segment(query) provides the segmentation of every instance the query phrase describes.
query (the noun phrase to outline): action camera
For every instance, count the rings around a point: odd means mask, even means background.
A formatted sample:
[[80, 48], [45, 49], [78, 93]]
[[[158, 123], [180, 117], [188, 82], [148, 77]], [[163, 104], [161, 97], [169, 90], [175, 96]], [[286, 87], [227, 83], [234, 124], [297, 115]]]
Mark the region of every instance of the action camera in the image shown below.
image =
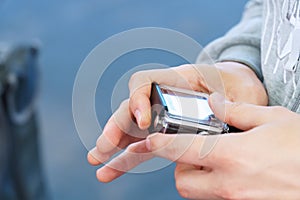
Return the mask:
[[150, 95], [152, 121], [149, 129], [150, 133], [158, 132], [165, 133], [173, 134], [178, 133], [192, 133], [206, 135], [212, 135], [225, 133], [229, 133], [229, 128], [227, 124], [216, 118], [210, 107], [208, 103], [208, 95], [204, 93], [178, 88], [172, 87], [165, 85], [160, 85], [156, 83], [152, 83], [151, 96]]

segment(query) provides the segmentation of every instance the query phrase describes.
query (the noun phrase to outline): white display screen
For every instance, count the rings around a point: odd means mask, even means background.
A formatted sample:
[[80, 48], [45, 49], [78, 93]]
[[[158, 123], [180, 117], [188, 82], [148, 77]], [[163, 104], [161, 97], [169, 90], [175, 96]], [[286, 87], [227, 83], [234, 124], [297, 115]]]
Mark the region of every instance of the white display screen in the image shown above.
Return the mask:
[[212, 117], [213, 113], [209, 106], [208, 102], [206, 98], [201, 96], [185, 94], [177, 92], [175, 93], [164, 89], [162, 94], [169, 112], [172, 115], [199, 120], [208, 120], [209, 122], [211, 115]]

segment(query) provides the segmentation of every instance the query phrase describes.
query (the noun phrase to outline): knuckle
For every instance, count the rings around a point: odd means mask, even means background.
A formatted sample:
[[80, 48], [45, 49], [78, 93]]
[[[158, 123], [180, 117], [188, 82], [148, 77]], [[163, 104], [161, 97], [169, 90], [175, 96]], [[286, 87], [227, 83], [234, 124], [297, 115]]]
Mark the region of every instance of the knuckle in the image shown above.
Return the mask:
[[125, 110], [126, 111], [129, 106], [130, 100], [131, 99], [127, 99], [125, 100], [120, 103], [119, 107], [113, 115], [114, 117], [120, 113], [118, 112], [123, 112]]
[[186, 199], [188, 199], [190, 197], [188, 187], [186, 185], [186, 181], [181, 178], [180, 177], [179, 175], [176, 179], [176, 184], [175, 182], [176, 188], [177, 190], [180, 195], [181, 196]]
[[133, 164], [134, 163], [140, 163], [144, 162], [147, 157], [146, 155], [139, 151], [139, 145], [136, 143], [132, 143], [134, 144], [131, 144], [126, 148], [125, 153], [127, 155], [127, 159], [126, 159], [128, 163], [128, 166]]
[[135, 83], [146, 75], [147, 72], [145, 71], [137, 71], [139, 72], [134, 72], [136, 73], [132, 74], [129, 80], [129, 85], [128, 83], [129, 88], [132, 88]]
[[[211, 159], [214, 160], [218, 160], [219, 166], [219, 167], [224, 168], [224, 167], [228, 169], [245, 169], [247, 164], [244, 157], [245, 157], [245, 153], [243, 150], [232, 148], [222, 148], [222, 153], [221, 155], [217, 155], [217, 153], [214, 154], [214, 158]], [[219, 149], [218, 152], [220, 152]]]
[[138, 99], [139, 95], [142, 94], [138, 91], [143, 91], [150, 86], [151, 86], [153, 75], [154, 72], [150, 72], [150, 70], [146, 70], [144, 71], [139, 71], [134, 73], [130, 78], [128, 85], [130, 93], [130, 100], [134, 99]]
[[165, 153], [168, 155], [174, 155], [176, 158], [176, 156], [178, 153], [177, 154], [177, 150], [171, 143], [170, 145], [168, 141], [167, 143], [163, 143], [162, 147], [160, 148], [164, 149]]
[[243, 115], [241, 107], [245, 104], [241, 102], [233, 102], [230, 107], [227, 111], [225, 117], [226, 115], [226, 120], [228, 123], [229, 124], [235, 124], [236, 119], [239, 118], [236, 116], [241, 116], [242, 113]]
[[282, 114], [286, 112], [287, 112], [288, 109], [284, 107], [280, 106], [273, 106], [271, 107], [267, 107], [269, 108], [271, 112], [275, 113]]
[[245, 199], [246, 198], [243, 194], [242, 190], [237, 187], [234, 185], [227, 182], [222, 181], [222, 184], [218, 187], [216, 187], [215, 192], [215, 196], [222, 198], [222, 199], [235, 200]]
[[173, 152], [174, 150], [171, 146], [171, 142], [167, 137], [169, 136], [164, 135], [161, 133], [154, 133], [154, 134], [149, 137], [151, 137], [150, 141], [151, 143], [151, 147], [152, 151], [159, 151], [156, 153], [164, 153], [169, 155], [170, 151]]
[[122, 101], [120, 105], [120, 107], [123, 107], [121, 108], [126, 107], [127, 107], [129, 102], [129, 99], [125, 99], [127, 100]]
[[139, 77], [141, 73], [141, 71], [139, 71], [134, 73], [133, 73], [130, 78], [129, 81], [129, 83], [131, 83]]
[[102, 154], [106, 151], [103, 150], [103, 143], [106, 142], [104, 143], [109, 143], [111, 146], [111, 142], [106, 139], [105, 140], [107, 141], [102, 141], [104, 140], [100, 137], [99, 137], [96, 142], [96, 147], [97, 153], [98, 151], [101, 155]]
[[[256, 86], [258, 85], [256, 85], [252, 87], [247, 91], [253, 90], [253, 92], [252, 93], [257, 95], [254, 95], [254, 103], [260, 105], [266, 105], [268, 104], [268, 100], [266, 91], [262, 85]], [[261, 98], [264, 97], [266, 98]]]
[[131, 144], [127, 147], [125, 151], [128, 153], [134, 153], [136, 150], [138, 146], [138, 144], [137, 143], [133, 143]]
[[[100, 152], [101, 152], [101, 148], [103, 144], [103, 138], [102, 140], [101, 136], [97, 139], [96, 144], [96, 149]], [[102, 137], [103, 137], [103, 136], [102, 135]]]
[[159, 150], [157, 151], [161, 151], [162, 154], [167, 155], [169, 156], [171, 160], [176, 161], [182, 154], [179, 149], [175, 146], [174, 145], [171, 141], [166, 141], [161, 143], [160, 142], [159, 147], [155, 147]]
[[177, 165], [174, 172], [174, 176], [175, 180], [179, 179], [182, 172], [177, 168], [179, 168], [178, 165], [177, 163]]

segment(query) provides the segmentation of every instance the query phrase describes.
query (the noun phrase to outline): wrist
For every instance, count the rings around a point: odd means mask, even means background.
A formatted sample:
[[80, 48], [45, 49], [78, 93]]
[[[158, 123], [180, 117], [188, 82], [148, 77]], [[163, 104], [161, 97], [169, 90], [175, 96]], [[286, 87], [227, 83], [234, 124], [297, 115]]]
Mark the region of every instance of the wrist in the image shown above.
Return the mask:
[[246, 64], [242, 62], [227, 60], [229, 61], [225, 60], [227, 61], [218, 62], [215, 64], [217, 68], [222, 70], [222, 69], [226, 68], [226, 70], [231, 69], [237, 71], [241, 71], [245, 73], [247, 73], [252, 76], [254, 76], [259, 79], [259, 78], [249, 65]]
[[253, 70], [258, 78], [259, 78], [262, 82], [263, 78], [261, 70], [261, 64], [260, 59], [261, 61], [260, 54], [260, 50], [255, 47], [247, 45], [235, 45], [227, 48], [223, 50], [221, 54], [218, 57], [217, 62], [222, 62], [231, 61], [241, 63], [246, 65]]

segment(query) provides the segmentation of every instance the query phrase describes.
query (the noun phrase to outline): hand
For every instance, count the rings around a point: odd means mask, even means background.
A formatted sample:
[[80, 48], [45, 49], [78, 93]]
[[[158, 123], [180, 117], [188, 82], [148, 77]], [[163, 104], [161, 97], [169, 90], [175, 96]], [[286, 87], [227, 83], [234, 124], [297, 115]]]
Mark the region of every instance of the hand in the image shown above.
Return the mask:
[[[151, 119], [150, 112], [150, 104], [149, 100], [151, 87], [151, 83], [154, 81], [161, 84], [190, 89], [198, 91], [210, 93], [216, 91], [224, 94], [233, 101], [240, 101], [263, 105], [267, 104], [267, 96], [264, 88], [260, 81], [256, 77], [255, 73], [246, 66], [238, 63], [228, 62], [216, 64], [217, 68], [206, 65], [185, 65], [173, 68], [158, 70], [152, 70], [139, 72], [133, 75], [129, 83], [130, 95], [130, 99], [123, 102], [107, 123], [103, 131], [102, 135], [98, 138], [96, 147], [89, 152], [88, 157], [88, 161], [93, 165], [98, 165], [106, 161], [122, 148], [124, 148], [130, 144], [144, 139], [147, 135], [143, 130], [147, 129], [150, 124]], [[98, 179], [103, 181], [99, 175]]]
[[[134, 161], [130, 153], [139, 153], [152, 152], [153, 155], [169, 159], [178, 163], [175, 172], [176, 185], [179, 192], [184, 198], [195, 199], [300, 199], [300, 154], [299, 156], [300, 148], [300, 116], [282, 107], [268, 107], [258, 106], [242, 103], [224, 102], [224, 98], [218, 94], [213, 94], [210, 99], [210, 104], [218, 118], [224, 118], [226, 122], [236, 127], [246, 131], [242, 133], [213, 136], [189, 135], [184, 134], [180, 135], [154, 134], [143, 141], [130, 145], [124, 153], [114, 159], [111, 163], [127, 170], [132, 168], [144, 160], [136, 156]], [[104, 180], [112, 180], [123, 173], [106, 166], [100, 169], [99, 176]], [[205, 146], [210, 145], [209, 141], [218, 141], [215, 145], [211, 146], [211, 151], [203, 157], [202, 151]]]

